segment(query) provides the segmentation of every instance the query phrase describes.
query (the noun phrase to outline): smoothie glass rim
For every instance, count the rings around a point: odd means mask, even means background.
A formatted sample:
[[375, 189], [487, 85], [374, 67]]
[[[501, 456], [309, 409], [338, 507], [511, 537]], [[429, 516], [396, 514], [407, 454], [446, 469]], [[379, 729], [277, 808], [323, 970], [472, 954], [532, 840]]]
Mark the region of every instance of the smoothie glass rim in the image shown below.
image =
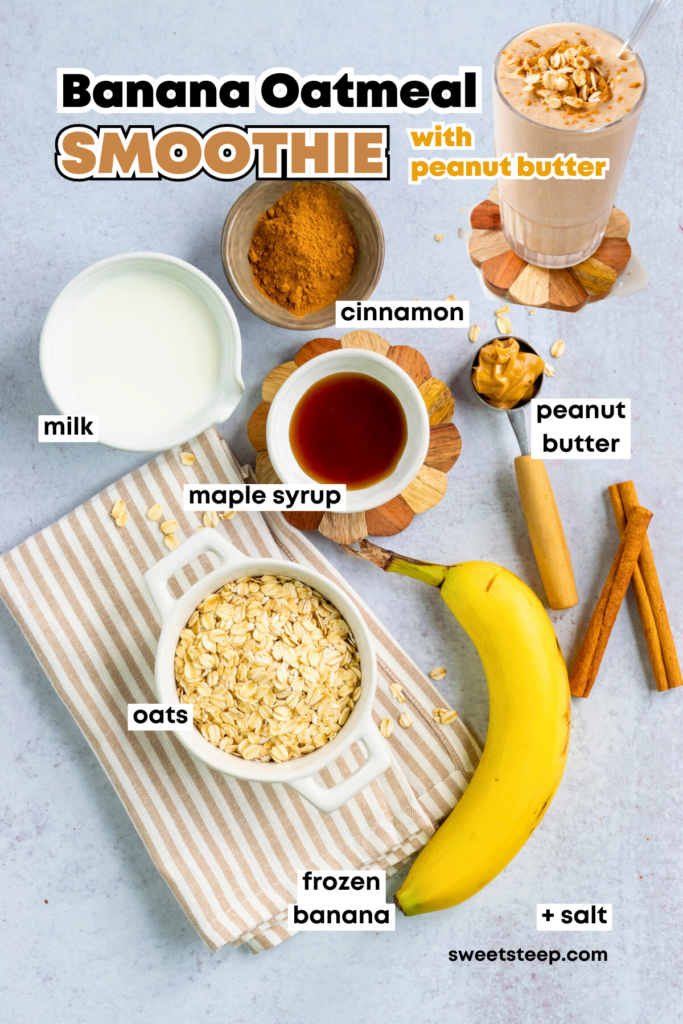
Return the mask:
[[[639, 113], [648, 91], [648, 76], [640, 55], [636, 53], [635, 57], [643, 77], [643, 84], [640, 95], [630, 111], [626, 112], [615, 120], [593, 128], [555, 128], [551, 129], [569, 135], [579, 135], [583, 136], [598, 133], [615, 127]], [[497, 94], [507, 108], [530, 123], [545, 127], [541, 122], [529, 117], [522, 111], [513, 106], [501, 90], [499, 79], [497, 72], [504, 51], [513, 43], [522, 36], [544, 26], [537, 25], [528, 29], [518, 32], [505, 43], [497, 53], [493, 66], [493, 78]], [[575, 25], [596, 30], [606, 34], [620, 43], [625, 42], [620, 37], [606, 29], [580, 22], [559, 22], [557, 23], [544, 23], [550, 25]]]

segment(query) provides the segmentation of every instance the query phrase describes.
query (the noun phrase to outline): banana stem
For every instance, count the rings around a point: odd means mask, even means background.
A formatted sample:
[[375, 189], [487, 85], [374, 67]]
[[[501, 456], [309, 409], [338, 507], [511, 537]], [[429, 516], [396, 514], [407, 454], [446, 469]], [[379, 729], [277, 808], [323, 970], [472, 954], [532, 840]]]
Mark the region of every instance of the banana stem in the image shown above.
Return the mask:
[[340, 545], [346, 553], [370, 562], [385, 571], [398, 573], [421, 581], [434, 586], [440, 587], [444, 581], [447, 567], [409, 558], [383, 548], [365, 539], [360, 541], [360, 550], [356, 550], [348, 545]]

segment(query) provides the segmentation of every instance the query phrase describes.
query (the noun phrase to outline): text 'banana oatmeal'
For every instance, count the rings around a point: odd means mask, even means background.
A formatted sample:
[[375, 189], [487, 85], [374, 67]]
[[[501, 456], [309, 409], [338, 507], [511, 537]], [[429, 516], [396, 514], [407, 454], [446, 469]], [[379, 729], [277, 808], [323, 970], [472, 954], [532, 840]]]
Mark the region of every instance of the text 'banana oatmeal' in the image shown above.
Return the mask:
[[332, 739], [345, 723], [362, 693], [360, 660], [353, 634], [338, 610], [318, 592], [300, 581], [278, 576], [244, 577], [227, 584], [217, 593], [209, 594], [190, 617], [186, 627], [181, 631], [175, 657], [175, 677], [180, 702], [194, 705], [194, 723], [203, 736], [221, 749], [245, 759], [282, 762], [314, 751]]

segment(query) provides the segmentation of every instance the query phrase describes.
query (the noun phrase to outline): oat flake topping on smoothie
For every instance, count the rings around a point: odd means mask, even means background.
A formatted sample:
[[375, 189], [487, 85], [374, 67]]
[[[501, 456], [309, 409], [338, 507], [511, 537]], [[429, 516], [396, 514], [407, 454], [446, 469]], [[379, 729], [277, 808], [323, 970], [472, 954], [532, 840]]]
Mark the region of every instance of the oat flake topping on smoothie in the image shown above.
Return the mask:
[[[643, 86], [641, 81], [628, 81], [628, 87], [633, 91], [627, 99], [628, 107], [624, 104], [623, 74], [633, 71], [619, 60], [609, 62], [578, 32], [574, 42], [564, 37], [550, 47], [544, 48], [532, 38], [518, 39], [515, 45], [507, 51], [505, 65], [501, 70], [501, 85], [505, 90], [504, 79], [511, 80], [522, 90], [520, 96], [515, 88], [515, 106], [542, 107], [548, 115], [552, 110], [562, 116], [566, 127], [572, 126], [593, 127], [596, 112], [603, 124], [617, 119], [629, 111], [638, 94], [635, 90]], [[607, 111], [615, 111], [611, 117]]]

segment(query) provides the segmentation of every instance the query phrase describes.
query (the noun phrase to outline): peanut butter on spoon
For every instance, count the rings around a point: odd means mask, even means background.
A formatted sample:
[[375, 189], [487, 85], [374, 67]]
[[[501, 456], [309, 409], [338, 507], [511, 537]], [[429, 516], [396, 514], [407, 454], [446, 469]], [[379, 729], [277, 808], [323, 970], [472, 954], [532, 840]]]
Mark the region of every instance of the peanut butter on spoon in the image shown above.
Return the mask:
[[521, 401], [528, 401], [533, 395], [535, 382], [544, 370], [544, 361], [536, 354], [520, 351], [519, 343], [513, 337], [495, 338], [480, 350], [478, 365], [472, 369], [472, 377], [475, 389], [494, 407], [507, 410], [511, 409]]

